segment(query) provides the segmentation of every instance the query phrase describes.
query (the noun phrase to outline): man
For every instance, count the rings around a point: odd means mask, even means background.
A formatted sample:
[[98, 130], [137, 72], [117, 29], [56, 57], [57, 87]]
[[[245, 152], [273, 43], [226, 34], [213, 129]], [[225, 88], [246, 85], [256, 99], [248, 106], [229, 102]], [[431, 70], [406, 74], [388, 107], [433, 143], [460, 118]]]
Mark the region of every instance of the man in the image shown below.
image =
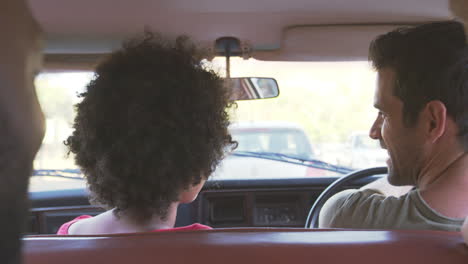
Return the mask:
[[0, 256], [2, 263], [20, 263], [20, 242], [19, 238], [25, 222], [27, 213], [27, 188], [29, 176], [32, 171], [32, 162], [41, 142], [44, 132], [43, 116], [38, 103], [33, 83], [35, 73], [39, 71], [40, 61], [39, 28], [33, 19], [24, 1], [14, 0], [2, 0], [0, 4], [0, 150]]
[[[378, 72], [378, 84], [375, 94], [374, 104], [379, 113], [370, 131], [370, 137], [380, 141], [381, 146], [388, 151], [389, 157], [387, 162], [389, 171], [387, 178], [370, 184], [358, 190], [347, 190], [333, 196], [324, 206], [320, 214], [319, 225], [323, 227], [394, 229], [425, 229], [458, 231], [468, 213], [468, 52], [463, 25], [454, 21], [427, 24], [411, 28], [401, 28], [378, 37], [370, 46], [369, 58]], [[415, 186], [409, 193], [409, 187], [393, 187], [406, 185]]]

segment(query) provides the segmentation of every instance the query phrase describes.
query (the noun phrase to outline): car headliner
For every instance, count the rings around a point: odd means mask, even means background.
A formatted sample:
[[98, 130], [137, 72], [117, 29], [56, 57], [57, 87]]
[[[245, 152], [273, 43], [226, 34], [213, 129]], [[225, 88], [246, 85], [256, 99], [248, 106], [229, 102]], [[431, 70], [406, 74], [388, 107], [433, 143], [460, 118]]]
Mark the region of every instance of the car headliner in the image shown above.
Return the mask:
[[[107, 53], [119, 46], [122, 39], [142, 32], [145, 28], [171, 35], [187, 34], [206, 47], [212, 47], [215, 39], [224, 36], [233, 36], [238, 38], [252, 51], [246, 55], [265, 60], [354, 60], [366, 58], [368, 42], [374, 37], [396, 26], [420, 23], [451, 18], [448, 0], [287, 0], [228, 0], [131, 0], [84, 0], [76, 1], [48, 0], [29, 0], [32, 12], [42, 26], [46, 36], [46, 62], [83, 63], [93, 61], [98, 54]], [[77, 56], [62, 56], [66, 54], [80, 54]]]

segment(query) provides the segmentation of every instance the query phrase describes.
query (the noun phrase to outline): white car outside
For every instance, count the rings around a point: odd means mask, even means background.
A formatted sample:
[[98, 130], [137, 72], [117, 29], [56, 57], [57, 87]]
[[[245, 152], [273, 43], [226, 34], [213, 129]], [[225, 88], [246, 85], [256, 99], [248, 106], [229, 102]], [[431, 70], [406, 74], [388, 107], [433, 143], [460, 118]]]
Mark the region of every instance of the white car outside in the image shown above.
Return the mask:
[[338, 160], [338, 164], [356, 169], [361, 169], [365, 168], [374, 167], [386, 166], [386, 162], [388, 158], [388, 152], [380, 146], [378, 141], [370, 138], [367, 132], [362, 131], [358, 131], [351, 134], [349, 138], [348, 143], [347, 149], [343, 153], [345, 154]]
[[236, 123], [230, 126], [230, 131], [234, 138], [239, 144], [237, 149], [230, 155], [223, 160], [213, 175], [213, 179], [254, 179], [267, 178], [271, 179], [278, 178], [300, 178], [318, 176], [332, 176], [340, 174], [324, 168], [323, 164], [319, 162], [315, 163], [317, 166], [309, 166], [301, 164], [301, 160], [311, 160], [315, 158], [314, 152], [309, 140], [302, 127], [296, 124], [287, 122], [245, 122], [241, 123]]

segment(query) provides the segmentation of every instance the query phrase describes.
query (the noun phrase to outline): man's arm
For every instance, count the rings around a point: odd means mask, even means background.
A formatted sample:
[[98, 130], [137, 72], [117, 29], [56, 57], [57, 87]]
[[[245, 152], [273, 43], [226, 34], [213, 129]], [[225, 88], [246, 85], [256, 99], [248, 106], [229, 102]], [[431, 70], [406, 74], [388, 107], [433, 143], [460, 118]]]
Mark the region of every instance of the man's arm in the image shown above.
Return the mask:
[[343, 206], [348, 196], [352, 194], [355, 190], [345, 190], [334, 195], [327, 200], [323, 206], [319, 214], [319, 228], [335, 228], [335, 219]]
[[[331, 197], [323, 206], [319, 216], [319, 228], [335, 228], [354, 227], [364, 220], [366, 218], [364, 214], [356, 213], [359, 210], [366, 211], [365, 209], [377, 204], [385, 198], [384, 196], [392, 196], [399, 197], [411, 190], [412, 186], [402, 186], [400, 187], [389, 184], [387, 178], [385, 177], [368, 184], [358, 190], [354, 189], [351, 189], [340, 192]], [[373, 195], [375, 199], [366, 199]]]

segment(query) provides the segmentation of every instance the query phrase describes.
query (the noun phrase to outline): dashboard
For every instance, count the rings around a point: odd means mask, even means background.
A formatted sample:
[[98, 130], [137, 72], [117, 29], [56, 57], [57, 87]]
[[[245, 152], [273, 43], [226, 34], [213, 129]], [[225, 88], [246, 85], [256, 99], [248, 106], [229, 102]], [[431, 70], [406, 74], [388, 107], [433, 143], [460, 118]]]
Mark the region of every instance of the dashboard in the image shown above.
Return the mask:
[[[337, 179], [336, 177], [325, 177], [321, 178], [289, 179], [261, 180], [238, 180], [208, 181], [195, 201], [190, 204], [179, 205], [176, 226], [188, 225], [197, 222], [216, 228], [237, 227], [303, 227], [309, 210], [314, 201], [327, 186]], [[90, 205], [87, 198], [89, 193], [84, 189], [75, 189], [75, 190], [40, 192], [30, 194], [32, 207], [30, 211], [26, 234], [55, 234], [60, 226], [64, 223], [71, 220], [80, 215], [97, 215], [105, 210], [96, 206]], [[356, 181], [342, 189], [358, 188], [374, 180], [379, 176]]]

